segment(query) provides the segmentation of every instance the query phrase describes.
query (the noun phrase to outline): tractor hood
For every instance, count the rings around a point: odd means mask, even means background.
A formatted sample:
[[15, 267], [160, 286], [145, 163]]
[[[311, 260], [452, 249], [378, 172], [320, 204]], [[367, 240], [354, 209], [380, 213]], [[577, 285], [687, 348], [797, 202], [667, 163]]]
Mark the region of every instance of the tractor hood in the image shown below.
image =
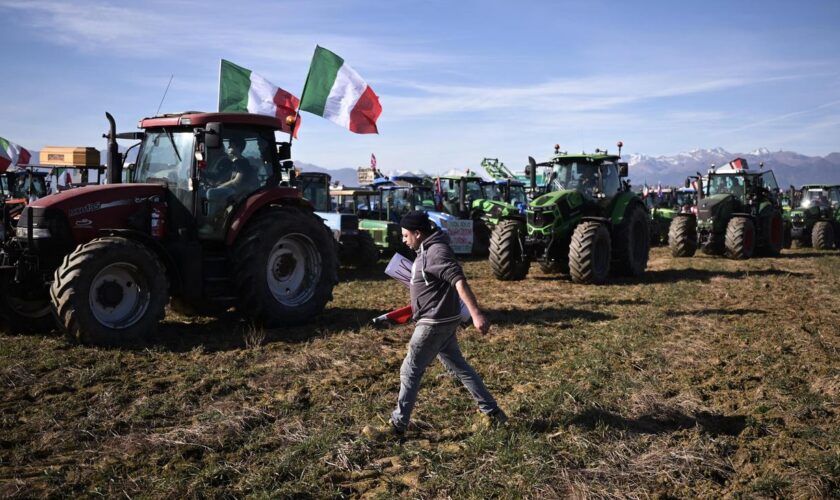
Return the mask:
[[[159, 184], [111, 184], [109, 185], [97, 185], [75, 188], [41, 198], [31, 204], [35, 217], [46, 212], [63, 213], [72, 229], [82, 231], [109, 228], [127, 228], [127, 219], [145, 207], [149, 202], [165, 200], [166, 187]], [[24, 211], [25, 218], [28, 211]]]
[[536, 198], [530, 203], [530, 208], [542, 208], [552, 206], [562, 202], [566, 204], [570, 207], [577, 207], [583, 203], [583, 197], [581, 193], [575, 190], [562, 190], [547, 193]]
[[704, 219], [714, 215], [718, 212], [719, 208], [724, 205], [727, 201], [731, 200], [735, 201], [733, 195], [729, 194], [715, 194], [701, 199], [698, 203], [698, 217]]

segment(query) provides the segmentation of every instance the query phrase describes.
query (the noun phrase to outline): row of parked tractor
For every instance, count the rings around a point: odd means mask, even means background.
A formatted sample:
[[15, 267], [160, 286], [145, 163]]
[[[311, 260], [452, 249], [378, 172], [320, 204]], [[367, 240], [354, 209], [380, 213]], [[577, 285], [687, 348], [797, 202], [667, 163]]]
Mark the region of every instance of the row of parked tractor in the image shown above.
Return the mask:
[[[410, 210], [426, 210], [441, 229], [450, 233], [455, 252], [487, 258], [497, 280], [524, 280], [534, 262], [546, 273], [566, 274], [576, 283], [602, 284], [612, 276], [641, 277], [646, 270], [651, 239], [652, 212], [643, 197], [631, 189], [619, 141], [617, 155], [597, 148], [593, 153], [568, 153], [555, 146], [554, 154], [540, 163], [530, 157], [524, 171], [514, 173], [494, 158], [481, 162], [491, 181], [469, 172], [433, 177], [409, 175], [386, 177], [373, 169], [361, 169], [359, 187], [331, 186], [328, 174], [297, 171], [291, 159], [291, 143], [276, 140], [284, 125], [273, 117], [243, 113], [186, 112], [141, 119], [138, 131], [119, 133], [110, 114], [104, 183], [68, 189], [26, 202], [15, 215], [4, 211], [6, 233], [0, 241], [0, 310], [9, 331], [63, 331], [71, 341], [117, 346], [151, 334], [169, 307], [185, 314], [217, 315], [234, 307], [243, 317], [269, 328], [305, 323], [321, 312], [332, 297], [341, 264], [359, 267], [373, 266], [383, 254], [408, 251], [401, 242], [398, 220]], [[669, 243], [675, 256], [691, 255], [697, 250], [745, 259], [760, 251], [773, 255], [781, 251], [787, 231], [794, 237], [805, 233], [798, 224], [811, 211], [791, 211], [788, 224], [771, 170], [752, 171], [738, 158], [700, 178], [694, 208], [674, 215], [669, 228]], [[829, 227], [808, 240], [821, 248], [827, 238], [837, 245], [837, 200]], [[821, 218], [813, 226], [825, 227]]]
[[650, 213], [651, 245], [668, 244], [674, 257], [693, 256], [698, 248], [708, 254], [724, 254], [733, 258], [749, 258], [755, 254], [778, 255], [782, 248], [789, 248], [794, 245], [824, 250], [840, 249], [840, 184], [806, 184], [798, 188], [791, 186], [786, 190], [779, 189], [771, 171], [765, 171], [761, 164], [759, 171], [750, 171], [744, 159], [736, 159], [720, 168], [712, 167], [707, 175], [698, 174], [687, 179], [685, 187], [646, 189], [640, 193]]

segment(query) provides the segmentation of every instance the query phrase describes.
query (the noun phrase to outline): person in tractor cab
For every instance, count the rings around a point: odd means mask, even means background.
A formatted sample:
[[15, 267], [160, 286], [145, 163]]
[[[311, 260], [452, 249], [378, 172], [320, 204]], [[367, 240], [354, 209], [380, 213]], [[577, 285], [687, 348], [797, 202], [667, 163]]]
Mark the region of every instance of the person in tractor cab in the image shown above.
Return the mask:
[[206, 177], [209, 186], [207, 190], [208, 210], [208, 219], [213, 220], [221, 216], [230, 200], [246, 195], [259, 187], [259, 180], [255, 170], [247, 159], [242, 156], [246, 143], [242, 137], [231, 137], [228, 141], [227, 154], [216, 160], [208, 170]]

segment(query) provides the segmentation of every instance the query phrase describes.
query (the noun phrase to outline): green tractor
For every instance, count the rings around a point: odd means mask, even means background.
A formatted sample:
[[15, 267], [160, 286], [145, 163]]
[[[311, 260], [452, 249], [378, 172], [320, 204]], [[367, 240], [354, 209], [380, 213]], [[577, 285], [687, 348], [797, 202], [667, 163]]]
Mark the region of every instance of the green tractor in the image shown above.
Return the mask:
[[296, 175], [296, 180], [302, 192], [303, 196], [311, 202], [317, 215], [321, 218], [330, 229], [339, 245], [338, 249], [339, 261], [344, 265], [348, 265], [360, 268], [370, 268], [377, 264], [379, 257], [379, 251], [370, 233], [360, 229], [360, 221], [357, 215], [349, 213], [337, 213], [332, 207], [329, 188], [331, 179], [329, 174], [318, 172], [303, 172]]
[[503, 205], [499, 202], [491, 201], [485, 192], [486, 181], [479, 176], [473, 175], [469, 170], [464, 174], [450, 174], [434, 178], [434, 184], [439, 203], [444, 212], [463, 220], [472, 220], [473, 240], [471, 254], [475, 256], [488, 256], [490, 240], [490, 228], [485, 216], [494, 206]]
[[737, 158], [725, 165], [709, 172], [708, 177], [703, 179], [702, 196], [698, 203], [696, 214], [682, 213], [674, 218], [669, 231], [669, 246], [674, 257], [689, 257], [694, 255], [698, 247], [707, 255], [723, 255], [732, 259], [748, 259], [757, 252], [772, 256], [778, 256], [784, 245], [784, 226], [781, 205], [777, 197], [778, 185], [772, 171], [755, 171], [748, 168], [747, 160]]
[[670, 225], [678, 213], [692, 213], [692, 210], [696, 210], [696, 190], [692, 187], [682, 187], [680, 188], [665, 188], [655, 191], [651, 190], [642, 195], [645, 203], [651, 215], [650, 228], [651, 245], [667, 245]]
[[[627, 163], [619, 162], [622, 143], [618, 142], [619, 155], [611, 155], [606, 151], [596, 150], [594, 154], [568, 154], [555, 145], [555, 154], [548, 162], [537, 163], [530, 156], [528, 171], [532, 192], [543, 192], [531, 201], [526, 211], [526, 221], [502, 220], [494, 229], [491, 237], [490, 260], [495, 277], [500, 280], [521, 280], [527, 275], [532, 260], [538, 261], [543, 272], [569, 274], [574, 283], [604, 284], [610, 274], [640, 277], [645, 272], [649, 251], [648, 213], [641, 199], [631, 191], [629, 182], [621, 179], [629, 173]], [[547, 169], [545, 186], [536, 187], [537, 169], [541, 167]]]
[[344, 187], [329, 190], [332, 201], [332, 205], [339, 213], [356, 215], [359, 220], [359, 230], [369, 233], [381, 254], [390, 255], [397, 251], [404, 251], [399, 224], [386, 220], [379, 220], [379, 213], [377, 209], [381, 191], [374, 189], [367, 189], [356, 187]]
[[840, 248], [840, 185], [810, 184], [800, 187], [799, 206], [791, 210], [790, 214], [791, 232], [791, 239], [801, 246], [810, 246], [819, 250], [829, 250], [833, 248]]
[[503, 219], [523, 219], [528, 200], [525, 184], [516, 177], [502, 162], [494, 158], [484, 158], [481, 163], [482, 167], [495, 180], [483, 182], [483, 187], [486, 198], [473, 202], [473, 208], [483, 213], [483, 218], [490, 228], [494, 227]]

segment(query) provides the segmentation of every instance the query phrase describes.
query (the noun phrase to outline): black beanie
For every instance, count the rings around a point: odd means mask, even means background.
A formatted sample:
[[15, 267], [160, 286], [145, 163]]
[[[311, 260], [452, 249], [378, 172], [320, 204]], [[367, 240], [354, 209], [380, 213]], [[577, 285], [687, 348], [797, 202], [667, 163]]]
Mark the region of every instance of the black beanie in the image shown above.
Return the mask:
[[401, 227], [411, 231], [419, 230], [425, 233], [430, 232], [430, 223], [428, 215], [425, 211], [419, 211], [415, 210], [410, 212], [403, 216], [400, 222]]

